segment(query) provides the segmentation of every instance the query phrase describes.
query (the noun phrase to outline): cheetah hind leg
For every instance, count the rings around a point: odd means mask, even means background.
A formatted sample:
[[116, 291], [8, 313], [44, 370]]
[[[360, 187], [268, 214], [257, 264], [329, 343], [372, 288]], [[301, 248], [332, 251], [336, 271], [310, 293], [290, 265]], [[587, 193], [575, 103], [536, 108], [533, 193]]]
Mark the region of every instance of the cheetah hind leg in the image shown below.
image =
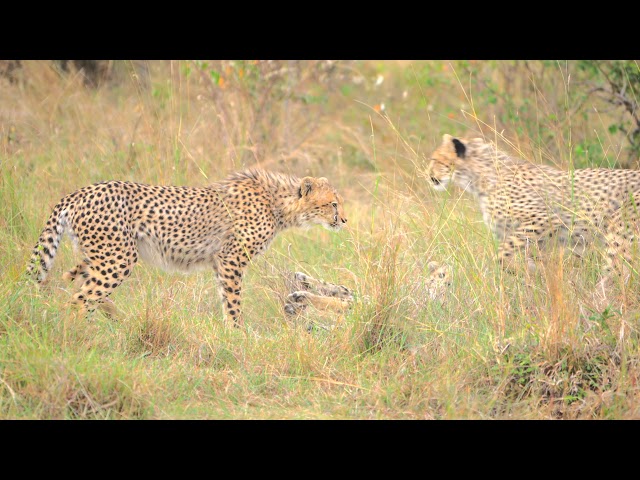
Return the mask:
[[[341, 315], [350, 309], [354, 299], [350, 290], [344, 286], [332, 284], [312, 277], [301, 272], [295, 272], [292, 287], [292, 293], [288, 295], [284, 309], [286, 315], [290, 317], [301, 316], [307, 309], [309, 305], [314, 309], [316, 313], [326, 313], [331, 312]], [[336, 325], [330, 326], [325, 325], [315, 320], [307, 322], [306, 329], [309, 333], [318, 328], [326, 330], [330, 330]]]
[[62, 275], [63, 280], [73, 283], [79, 275], [81, 276], [86, 270], [86, 263], [80, 263], [70, 270], [66, 272]]
[[620, 209], [613, 214], [609, 220], [609, 226], [605, 236], [606, 242], [606, 265], [603, 270], [602, 275], [595, 288], [595, 296], [602, 305], [608, 303], [612, 289], [616, 286], [628, 285], [632, 275], [637, 274], [638, 265], [637, 260], [640, 247], [637, 242], [640, 237], [640, 221], [635, 216], [639, 207], [634, 199], [640, 198], [640, 192], [636, 192]]
[[106, 298], [101, 302], [96, 302], [90, 306], [88, 301], [84, 304], [80, 305], [79, 302], [70, 302], [72, 306], [77, 308], [77, 315], [81, 318], [88, 317], [96, 308], [103, 312], [109, 319], [115, 320], [119, 317], [119, 313], [116, 307], [114, 302], [110, 298]]
[[85, 316], [97, 308], [112, 318], [117, 317], [117, 310], [112, 300], [108, 298], [115, 288], [121, 284], [123, 280], [129, 276], [134, 262], [119, 264], [113, 264], [109, 266], [110, 272], [106, 275], [102, 274], [103, 267], [101, 265], [87, 264], [83, 267], [81, 277], [82, 283], [72, 298], [72, 303], [79, 307], [80, 314]]
[[[314, 313], [323, 315], [327, 313], [337, 313], [340, 318], [351, 306], [353, 302], [334, 297], [317, 295], [311, 292], [302, 290], [293, 292], [287, 296], [287, 302], [284, 309], [286, 314], [290, 316], [299, 316], [310, 306], [314, 309]], [[335, 326], [335, 320], [332, 320], [327, 323], [316, 318], [311, 320], [307, 320], [305, 330], [310, 333], [315, 329], [332, 330]]]
[[[87, 272], [87, 267], [86, 263], [81, 263], [72, 269], [66, 272], [62, 276], [63, 280], [73, 283], [80, 280], [80, 278], [86, 279], [89, 275]], [[95, 307], [99, 309], [110, 318], [114, 319], [118, 317], [118, 311], [113, 300], [107, 297], [100, 302], [96, 302]], [[82, 305], [78, 310], [78, 315], [85, 318], [94, 308], [89, 308], [85, 305]], [[71, 301], [71, 305], [77, 305], [77, 302]]]
[[[67, 271], [62, 274], [62, 279], [70, 283], [76, 293], [79, 291], [81, 285], [88, 276], [86, 272], [86, 263], [80, 263], [73, 268]], [[69, 307], [74, 308], [78, 317], [81, 318], [87, 317], [93, 310], [92, 308], [87, 308], [84, 302], [75, 301], [75, 294], [73, 298], [68, 304]]]

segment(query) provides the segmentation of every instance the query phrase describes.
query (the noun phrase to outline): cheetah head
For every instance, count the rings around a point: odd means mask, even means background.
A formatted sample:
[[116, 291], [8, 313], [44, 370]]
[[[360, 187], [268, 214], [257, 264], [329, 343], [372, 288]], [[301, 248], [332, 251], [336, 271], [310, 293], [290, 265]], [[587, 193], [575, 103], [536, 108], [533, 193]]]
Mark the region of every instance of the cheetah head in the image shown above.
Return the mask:
[[469, 180], [465, 174], [466, 168], [465, 161], [468, 156], [468, 146], [465, 140], [452, 137], [451, 135], [445, 134], [442, 143], [432, 154], [427, 169], [426, 177], [430, 180], [432, 187], [436, 190], [446, 190], [447, 185], [453, 180], [464, 189], [469, 184]]
[[451, 285], [451, 280], [450, 269], [448, 265], [433, 261], [428, 262], [429, 275], [426, 281], [427, 292], [431, 300], [435, 300], [443, 297], [446, 291]]
[[342, 196], [331, 186], [326, 178], [305, 177], [301, 180], [299, 193], [300, 197], [299, 202], [299, 211], [302, 211], [303, 225], [308, 225], [319, 224], [330, 230], [337, 231], [341, 229], [347, 222], [343, 207], [344, 202]]

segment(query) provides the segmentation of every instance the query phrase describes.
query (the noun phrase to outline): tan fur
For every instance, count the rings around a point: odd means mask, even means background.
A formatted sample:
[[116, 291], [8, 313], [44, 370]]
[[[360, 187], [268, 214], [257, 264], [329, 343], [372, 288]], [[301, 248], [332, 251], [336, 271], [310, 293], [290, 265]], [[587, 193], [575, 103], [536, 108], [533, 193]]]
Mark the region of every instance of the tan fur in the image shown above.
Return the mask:
[[[287, 297], [284, 309], [288, 316], [300, 315], [309, 305], [318, 311], [344, 314], [351, 308], [354, 302], [354, 296], [350, 289], [342, 285], [336, 285], [322, 280], [316, 279], [302, 272], [296, 272], [291, 287], [292, 291]], [[450, 266], [439, 262], [431, 261], [427, 265], [429, 273], [425, 281], [426, 291], [430, 300], [442, 302], [447, 291], [451, 284]]]
[[535, 264], [526, 247], [532, 245], [543, 247], [551, 241], [557, 241], [578, 256], [597, 239], [607, 244], [607, 267], [601, 283], [607, 283], [613, 271], [626, 277], [629, 273], [628, 266], [633, 261], [633, 252], [639, 228], [640, 172], [635, 170], [598, 168], [579, 169], [569, 172], [545, 165], [537, 165], [512, 157], [498, 149], [495, 145], [480, 138], [468, 140], [444, 135], [442, 144], [432, 153], [426, 174], [435, 190], [444, 190], [450, 181], [475, 196], [485, 220], [499, 241], [499, 260], [504, 268], [512, 269], [514, 252], [518, 249], [526, 250], [529, 269], [535, 269]]
[[342, 285], [337, 285], [321, 280], [316, 279], [308, 275], [298, 271], [294, 275], [293, 292], [288, 295], [285, 307], [285, 311], [288, 315], [299, 314], [308, 304], [319, 310], [343, 313], [349, 310], [353, 303], [354, 298], [350, 290], [346, 287]]
[[[198, 269], [212, 269], [216, 272], [227, 316], [237, 324], [242, 324], [240, 301], [243, 275], [251, 259], [266, 250], [276, 234], [288, 228], [320, 225], [338, 232], [347, 221], [343, 208], [343, 199], [325, 178], [298, 177], [257, 169], [234, 173], [226, 179], [204, 188], [167, 186], [153, 186], [121, 181], [108, 181], [85, 187], [64, 197], [55, 207], [33, 251], [28, 271], [41, 283], [51, 266], [63, 233], [68, 233], [80, 251], [83, 261], [63, 276], [68, 280], [80, 279], [80, 285], [72, 300], [84, 312], [103, 304], [112, 291], [128, 276], [139, 258], [164, 269], [188, 272]], [[107, 310], [113, 311], [112, 305], [105, 305]]]
[[425, 282], [426, 289], [430, 300], [442, 302], [448, 289], [451, 285], [451, 275], [449, 266], [435, 261], [430, 261], [428, 264], [429, 275]]

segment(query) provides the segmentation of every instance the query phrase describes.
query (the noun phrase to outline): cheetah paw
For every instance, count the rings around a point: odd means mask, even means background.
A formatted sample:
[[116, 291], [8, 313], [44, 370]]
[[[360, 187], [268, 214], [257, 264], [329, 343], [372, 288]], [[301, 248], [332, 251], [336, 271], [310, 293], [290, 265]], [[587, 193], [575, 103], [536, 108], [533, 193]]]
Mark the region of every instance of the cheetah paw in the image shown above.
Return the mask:
[[287, 303], [284, 308], [285, 313], [290, 316], [292, 316], [300, 314], [306, 307], [306, 305], [301, 303]]
[[310, 300], [311, 295], [309, 292], [303, 291], [297, 291], [293, 292], [287, 296], [288, 301], [289, 301], [293, 303], [299, 303], [304, 304], [309, 303], [309, 298]]

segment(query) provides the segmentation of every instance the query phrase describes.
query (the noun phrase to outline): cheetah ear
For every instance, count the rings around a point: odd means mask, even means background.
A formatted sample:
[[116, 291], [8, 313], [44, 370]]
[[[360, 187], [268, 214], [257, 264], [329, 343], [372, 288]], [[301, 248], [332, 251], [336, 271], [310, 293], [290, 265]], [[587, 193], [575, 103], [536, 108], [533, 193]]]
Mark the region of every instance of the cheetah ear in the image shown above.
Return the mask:
[[452, 138], [452, 142], [458, 157], [464, 159], [465, 157], [466, 149], [466, 145], [456, 138]]
[[304, 177], [301, 182], [299, 194], [301, 198], [309, 194], [314, 186], [316, 182], [316, 180], [312, 177]]
[[439, 265], [436, 261], [430, 261], [427, 266], [430, 273], [437, 269]]
[[460, 158], [465, 158], [466, 150], [466, 146], [463, 142], [456, 138], [448, 134], [443, 134], [443, 145], [448, 145], [453, 144], [456, 154]]

